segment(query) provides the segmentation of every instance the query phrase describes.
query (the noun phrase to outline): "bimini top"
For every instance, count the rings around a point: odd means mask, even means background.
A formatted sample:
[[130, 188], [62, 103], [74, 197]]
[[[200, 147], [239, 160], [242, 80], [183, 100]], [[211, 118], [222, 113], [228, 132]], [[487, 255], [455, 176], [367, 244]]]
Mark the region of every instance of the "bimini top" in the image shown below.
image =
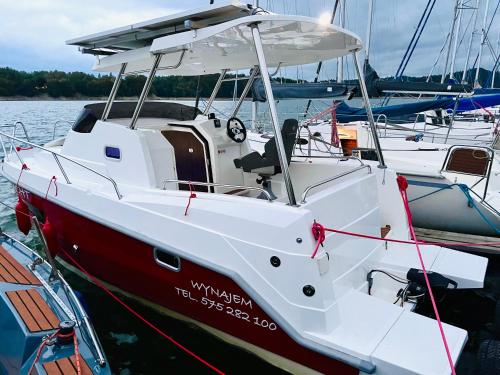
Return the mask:
[[[102, 58], [95, 63], [94, 70], [101, 72], [118, 72], [124, 62], [128, 64], [125, 73], [146, 72], [153, 66], [154, 54], [163, 53], [157, 75], [201, 75], [219, 73], [224, 69], [232, 70], [249, 69], [258, 64], [252, 33], [251, 25], [258, 23], [268, 67], [301, 65], [328, 60], [349, 54], [362, 48], [360, 38], [354, 34], [336, 26], [321, 23], [319, 19], [299, 16], [289, 16], [259, 13], [255, 15], [240, 17], [218, 24], [155, 38], [147, 46], [116, 53]], [[83, 41], [71, 43], [83, 46]], [[106, 35], [100, 34], [101, 39]]]

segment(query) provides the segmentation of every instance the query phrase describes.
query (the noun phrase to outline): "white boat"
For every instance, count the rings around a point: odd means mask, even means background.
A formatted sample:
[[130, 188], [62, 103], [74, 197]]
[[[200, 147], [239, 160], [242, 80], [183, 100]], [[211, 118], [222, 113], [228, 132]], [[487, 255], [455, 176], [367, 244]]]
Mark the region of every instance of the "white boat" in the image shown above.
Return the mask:
[[[3, 175], [23, 191], [19, 199], [54, 228], [51, 250], [69, 263], [61, 249], [71, 254], [89, 273], [149, 305], [189, 321], [294, 373], [356, 374], [451, 374], [451, 369], [436, 320], [412, 311], [430, 291], [411, 275], [421, 275], [421, 264], [414, 245], [327, 234], [322, 248], [311, 231], [315, 222], [329, 227], [376, 236], [409, 240], [409, 225], [393, 170], [373, 168], [357, 159], [341, 160], [334, 164], [321, 158], [290, 162], [298, 125], [295, 120], [285, 120], [282, 129], [273, 98], [267, 67], [305, 64], [352, 54], [360, 75], [357, 53], [362, 47], [360, 39], [348, 31], [307, 17], [274, 15], [233, 1], [71, 40], [85, 52], [102, 55], [94, 67], [96, 71], [119, 73], [107, 104], [87, 105], [67, 136], [41, 146], [6, 133], [0, 133], [4, 150]], [[250, 84], [227, 121], [209, 112], [226, 71], [249, 69], [263, 79], [269, 101], [274, 135], [265, 145], [266, 155], [254, 153], [247, 139], [245, 126], [236, 117]], [[488, 259], [440, 247], [427, 245], [421, 249], [426, 267], [448, 287], [482, 288]], [[175, 103], [145, 102], [155, 75], [202, 75], [221, 73], [205, 112]], [[122, 74], [146, 73], [148, 77], [138, 102], [117, 103], [114, 99]], [[443, 322], [452, 367], [457, 362], [468, 336], [465, 330]]]

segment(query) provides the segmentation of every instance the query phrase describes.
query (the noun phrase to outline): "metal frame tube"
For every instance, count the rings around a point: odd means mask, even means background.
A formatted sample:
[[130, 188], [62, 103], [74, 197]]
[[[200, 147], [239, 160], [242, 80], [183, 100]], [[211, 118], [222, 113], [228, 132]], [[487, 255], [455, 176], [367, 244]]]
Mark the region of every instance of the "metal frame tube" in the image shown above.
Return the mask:
[[377, 155], [379, 162], [379, 168], [386, 168], [386, 166], [377, 132], [375, 121], [372, 111], [362, 69], [359, 63], [356, 50], [352, 54], [356, 71], [359, 83], [364, 102], [369, 124], [371, 129], [372, 135], [375, 145]]
[[153, 80], [160, 64], [163, 54], [155, 55], [154, 62], [146, 81], [138, 101], [137, 105], [133, 114], [129, 128], [133, 130], [135, 129], [137, 121], [139, 117], [140, 112], [147, 97], [151, 88]]
[[231, 115], [231, 118], [236, 116], [238, 113], [254, 82], [259, 72], [259, 69], [256, 65], [253, 69], [251, 74], [243, 90], [242, 94], [239, 99]]
[[[122, 77], [125, 72], [127, 65], [127, 63], [123, 63], [116, 77], [109, 97], [103, 112], [101, 119], [101, 121], [106, 121], [109, 115], [111, 108], [112, 105], [115, 99], [117, 93], [120, 86]], [[55, 133], [55, 126], [54, 128], [54, 135]]]
[[203, 115], [208, 115], [211, 107], [218, 93], [226, 74], [228, 70], [229, 69], [223, 69], [215, 86], [210, 97], [205, 109], [203, 113]]
[[297, 205], [292, 183], [287, 159], [282, 137], [280, 125], [279, 124], [277, 111], [271, 84], [266, 60], [258, 26], [258, 24], [251, 24], [251, 28], [262, 78], [270, 111], [274, 135], [277, 148], [280, 165], [287, 192], [289, 203], [292, 207]]

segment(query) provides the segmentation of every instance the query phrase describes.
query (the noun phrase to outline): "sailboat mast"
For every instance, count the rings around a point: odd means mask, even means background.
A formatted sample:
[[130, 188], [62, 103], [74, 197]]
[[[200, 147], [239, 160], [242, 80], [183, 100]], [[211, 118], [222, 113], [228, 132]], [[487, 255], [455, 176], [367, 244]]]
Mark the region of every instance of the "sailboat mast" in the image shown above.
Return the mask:
[[456, 57], [458, 45], [458, 42], [460, 34], [462, 21], [463, 1], [464, 0], [459, 0], [457, 4], [458, 4], [458, 19], [456, 28], [455, 33], [454, 45], [453, 50], [450, 67], [449, 77], [452, 79], [454, 78], [455, 66]]
[[372, 25], [373, 17], [373, 0], [369, 0], [368, 3], [368, 18], [367, 33], [365, 45], [365, 56], [364, 67], [365, 71], [369, 63], [369, 59], [371, 40]]
[[491, 88], [494, 88], [496, 72], [498, 69], [498, 65], [500, 50], [500, 31], [499, 31], [497, 39], [496, 54], [496, 59], [494, 63], [492, 74]]
[[481, 34], [481, 44], [480, 44], [478, 57], [476, 71], [474, 82], [475, 86], [479, 84], [479, 74], [482, 55], [483, 45], [485, 44], [487, 35], [486, 34], [486, 29], [487, 21], [489, 6], [489, 0], [486, 0], [486, 3], [484, 13], [483, 24]]
[[445, 64], [441, 79], [441, 83], [444, 83], [448, 70], [448, 66], [452, 49], [452, 44], [455, 34], [455, 29], [458, 16], [458, 9], [460, 1], [461, 0], [456, 0], [454, 9], [453, 20], [449, 34], [449, 37], [447, 53], [446, 57]]
[[479, 1], [481, 0], [476, 0], [474, 12], [475, 12], [474, 17], [474, 22], [473, 27], [469, 41], [468, 47], [467, 49], [466, 58], [463, 70], [461, 83], [466, 83], [467, 81], [466, 82], [467, 71], [469, 63], [471, 50], [474, 37], [474, 36], [477, 32], [477, 24], [479, 12]]
[[[337, 82], [342, 83], [344, 79], [343, 77], [343, 73], [344, 57], [341, 57], [337, 59]], [[346, 0], [341, 0], [340, 24], [341, 28], [345, 28], [346, 5]]]

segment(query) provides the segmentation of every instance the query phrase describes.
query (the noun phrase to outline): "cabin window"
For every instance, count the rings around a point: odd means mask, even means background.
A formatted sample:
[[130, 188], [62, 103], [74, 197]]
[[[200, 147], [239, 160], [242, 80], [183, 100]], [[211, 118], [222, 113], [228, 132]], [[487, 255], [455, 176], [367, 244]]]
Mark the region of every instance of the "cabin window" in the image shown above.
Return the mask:
[[181, 265], [180, 258], [177, 256], [167, 251], [158, 248], [154, 248], [154, 254], [155, 260], [157, 264], [163, 267], [177, 272], [180, 271]]
[[110, 146], [106, 146], [105, 149], [105, 154], [107, 158], [115, 159], [116, 160], [120, 160], [121, 158], [121, 152], [119, 148]]

